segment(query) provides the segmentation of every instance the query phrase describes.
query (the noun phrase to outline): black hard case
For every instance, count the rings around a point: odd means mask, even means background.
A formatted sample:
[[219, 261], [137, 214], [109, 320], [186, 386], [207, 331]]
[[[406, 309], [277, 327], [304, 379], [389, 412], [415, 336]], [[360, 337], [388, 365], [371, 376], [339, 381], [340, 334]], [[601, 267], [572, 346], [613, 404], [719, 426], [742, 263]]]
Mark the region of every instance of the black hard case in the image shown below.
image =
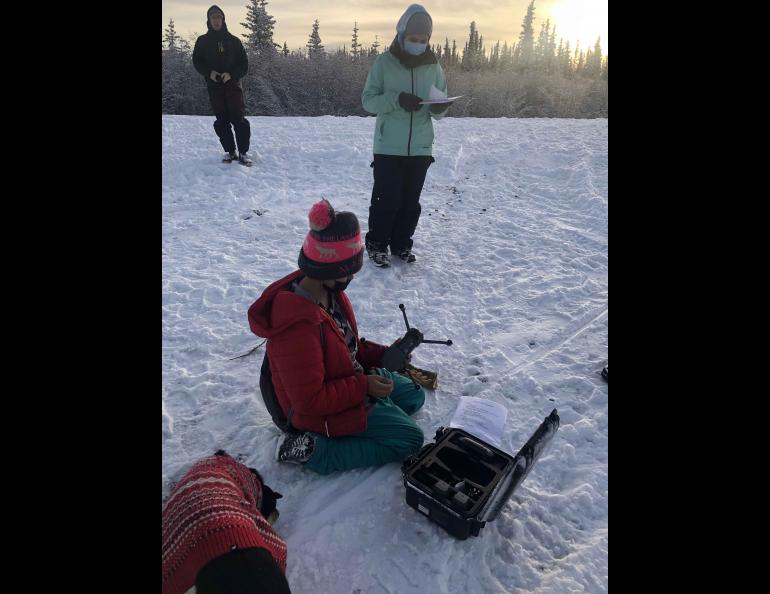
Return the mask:
[[402, 465], [407, 504], [424, 514], [457, 538], [463, 540], [471, 536], [477, 536], [487, 521], [492, 521], [527, 475], [536, 461], [559, 427], [559, 418], [555, 408], [516, 455], [512, 456], [459, 428], [439, 428], [432, 443], [424, 445], [419, 453], [406, 459]]

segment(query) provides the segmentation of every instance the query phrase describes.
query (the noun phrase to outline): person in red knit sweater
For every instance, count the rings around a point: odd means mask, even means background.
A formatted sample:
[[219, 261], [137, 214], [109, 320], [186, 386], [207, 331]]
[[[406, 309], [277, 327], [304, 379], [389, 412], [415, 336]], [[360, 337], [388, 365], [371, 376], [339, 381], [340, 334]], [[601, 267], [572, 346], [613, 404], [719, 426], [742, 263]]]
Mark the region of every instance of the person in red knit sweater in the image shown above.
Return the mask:
[[245, 466], [221, 450], [214, 455], [198, 461], [173, 488], [162, 506], [162, 594], [291, 594], [285, 575], [287, 555], [287, 545], [271, 526], [278, 516], [276, 500], [282, 496], [270, 489], [256, 470]]

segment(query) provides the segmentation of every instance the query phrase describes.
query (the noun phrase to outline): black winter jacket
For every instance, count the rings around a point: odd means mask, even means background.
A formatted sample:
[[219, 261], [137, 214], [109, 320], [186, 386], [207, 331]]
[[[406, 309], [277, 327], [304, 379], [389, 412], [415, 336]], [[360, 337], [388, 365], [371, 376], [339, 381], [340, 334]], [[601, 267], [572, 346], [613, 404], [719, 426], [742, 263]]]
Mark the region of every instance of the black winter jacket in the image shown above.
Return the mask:
[[235, 82], [239, 82], [248, 72], [248, 59], [242, 42], [224, 28], [218, 32], [211, 29], [205, 34], [200, 36], [196, 41], [193, 53], [193, 64], [195, 68], [205, 79], [209, 87], [219, 84], [210, 79], [210, 74], [212, 70], [222, 73], [228, 71]]

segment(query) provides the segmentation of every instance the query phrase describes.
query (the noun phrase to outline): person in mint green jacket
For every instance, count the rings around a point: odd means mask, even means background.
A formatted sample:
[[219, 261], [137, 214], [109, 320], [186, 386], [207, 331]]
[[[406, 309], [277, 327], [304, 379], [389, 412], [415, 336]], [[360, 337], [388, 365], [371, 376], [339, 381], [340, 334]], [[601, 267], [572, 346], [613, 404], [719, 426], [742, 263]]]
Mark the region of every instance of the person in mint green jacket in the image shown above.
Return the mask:
[[412, 3], [400, 18], [396, 28], [397, 34], [389, 48], [375, 60], [368, 75], [362, 95], [362, 105], [366, 111], [377, 115], [374, 136], [374, 179], [365, 245], [370, 258], [376, 266], [388, 266], [391, 260], [388, 251], [409, 264], [417, 259], [412, 252], [413, 236], [421, 213], [420, 196], [428, 168], [433, 161], [432, 150], [434, 135], [432, 120], [443, 117], [449, 104], [421, 105], [421, 101], [429, 98], [432, 85], [446, 94], [447, 86], [443, 69], [428, 44], [432, 33], [432, 18], [422, 5]]

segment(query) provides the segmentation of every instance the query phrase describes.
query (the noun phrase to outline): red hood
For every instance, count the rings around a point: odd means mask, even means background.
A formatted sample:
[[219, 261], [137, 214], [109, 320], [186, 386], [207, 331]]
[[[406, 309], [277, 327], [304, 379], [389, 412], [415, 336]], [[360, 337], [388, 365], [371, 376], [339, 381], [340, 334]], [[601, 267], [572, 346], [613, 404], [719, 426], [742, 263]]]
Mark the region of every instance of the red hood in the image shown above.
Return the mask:
[[267, 287], [257, 301], [252, 304], [248, 311], [248, 317], [251, 330], [258, 336], [265, 338], [270, 338], [296, 323], [300, 321], [308, 321], [318, 325], [322, 320], [323, 315], [319, 307], [304, 297], [290, 292], [290, 285], [296, 279], [305, 275], [302, 271], [297, 270]]

